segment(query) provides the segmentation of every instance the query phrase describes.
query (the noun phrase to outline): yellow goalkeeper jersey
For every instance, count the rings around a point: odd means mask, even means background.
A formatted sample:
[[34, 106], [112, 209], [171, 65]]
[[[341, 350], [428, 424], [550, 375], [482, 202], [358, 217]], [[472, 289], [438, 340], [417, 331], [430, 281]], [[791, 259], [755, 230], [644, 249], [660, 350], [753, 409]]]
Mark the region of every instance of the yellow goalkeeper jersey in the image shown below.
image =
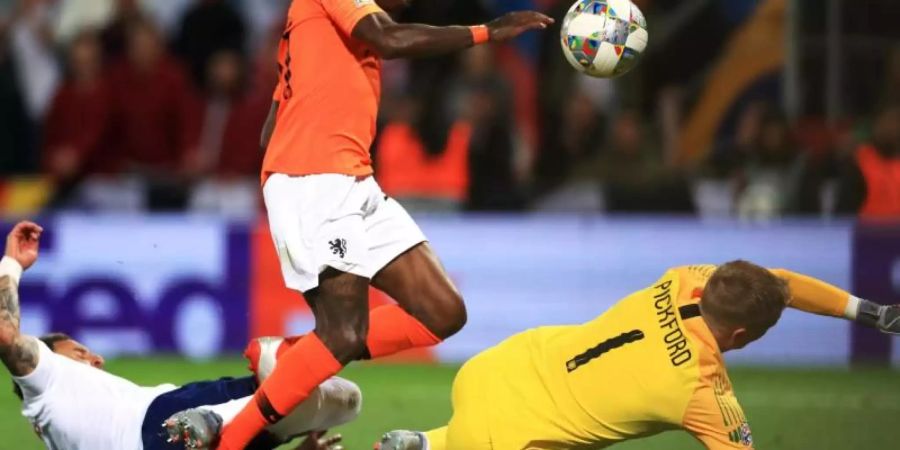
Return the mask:
[[536, 328], [517, 335], [475, 357], [461, 370], [454, 388], [454, 407], [459, 406], [454, 417], [477, 407], [489, 429], [491, 447], [496, 450], [602, 448], [617, 442], [674, 429], [685, 429], [711, 449], [747, 449], [753, 446], [750, 428], [734, 393], [719, 350], [713, 336], [700, 315], [698, 303], [702, 290], [716, 266], [688, 266], [669, 270], [654, 284], [625, 298], [596, 319], [581, 325]]
[[[604, 448], [614, 443], [674, 429], [685, 429], [711, 450], [751, 449], [754, 445], [748, 423], [735, 396], [718, 345], [702, 317], [698, 305], [703, 289], [717, 267], [710, 264], [672, 268], [652, 285], [629, 296], [592, 321], [579, 325], [544, 327], [520, 333], [470, 359], [460, 370], [454, 382], [452, 398], [454, 413], [449, 425], [426, 433], [433, 450], [559, 450]], [[790, 306], [810, 313], [841, 317], [852, 304], [848, 292], [813, 278], [781, 269], [769, 269], [787, 281], [791, 294]]]

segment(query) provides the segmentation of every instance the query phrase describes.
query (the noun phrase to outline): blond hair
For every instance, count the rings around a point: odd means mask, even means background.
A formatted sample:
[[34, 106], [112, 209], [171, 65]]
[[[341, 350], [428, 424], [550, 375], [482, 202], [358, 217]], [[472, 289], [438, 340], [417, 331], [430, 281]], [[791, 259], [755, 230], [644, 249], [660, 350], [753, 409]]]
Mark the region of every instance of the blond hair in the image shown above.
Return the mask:
[[701, 306], [704, 316], [719, 325], [734, 328], [745, 328], [750, 331], [762, 334], [777, 322], [790, 299], [791, 295], [786, 281], [776, 276], [767, 269], [743, 260], [735, 260], [719, 266], [714, 272], [708, 281], [701, 297]]

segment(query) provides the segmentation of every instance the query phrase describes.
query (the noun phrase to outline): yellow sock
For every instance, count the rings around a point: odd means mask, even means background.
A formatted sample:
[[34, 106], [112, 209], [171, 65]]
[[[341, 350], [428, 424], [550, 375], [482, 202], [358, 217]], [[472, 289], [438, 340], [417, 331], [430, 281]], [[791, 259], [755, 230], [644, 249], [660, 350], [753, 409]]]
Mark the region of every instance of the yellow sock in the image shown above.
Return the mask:
[[424, 450], [446, 450], [446, 446], [447, 426], [428, 431], [424, 433], [428, 441]]

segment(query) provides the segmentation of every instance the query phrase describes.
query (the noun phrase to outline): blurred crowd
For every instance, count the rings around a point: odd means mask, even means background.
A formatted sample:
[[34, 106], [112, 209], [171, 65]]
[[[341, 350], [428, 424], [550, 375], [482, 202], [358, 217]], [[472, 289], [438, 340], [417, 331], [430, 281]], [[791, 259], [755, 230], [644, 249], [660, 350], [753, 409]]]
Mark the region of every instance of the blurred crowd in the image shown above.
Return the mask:
[[259, 132], [268, 112], [276, 78], [275, 53], [284, 2], [260, 2], [243, 10], [223, 1], [53, 0], [20, 0], [9, 6], [0, 49], [0, 95], [2, 99], [0, 145], [4, 150], [0, 160], [5, 173], [39, 173], [51, 182], [46, 205], [62, 208], [134, 210], [233, 209], [236, 214], [256, 211], [255, 177], [260, 163]]
[[[783, 50], [757, 54], [748, 61], [740, 49], [760, 45], [785, 48], [786, 0], [637, 0], [650, 22], [650, 46], [639, 68], [618, 80], [596, 80], [575, 73], [561, 55], [557, 29], [531, 34], [511, 44], [480, 46], [456, 55], [385, 63], [379, 133], [372, 150], [377, 176], [384, 190], [416, 211], [494, 210], [671, 212], [763, 220], [790, 214], [900, 216], [900, 13], [885, 0], [884, 15], [876, 7], [864, 22], [879, 44], [858, 66], [865, 67], [866, 82], [845, 90], [846, 106], [839, 117], [828, 117], [817, 99], [826, 52], [807, 52], [799, 76], [808, 82], [799, 103], [806, 106], [800, 115], [784, 108], [786, 57]], [[21, 203], [59, 209], [138, 211], [201, 211], [250, 217], [259, 211], [259, 137], [276, 79], [275, 54], [289, 0], [0, 0], [0, 211], [13, 190]], [[480, 23], [509, 10], [534, 7], [561, 19], [570, 5], [570, 0], [418, 0], [397, 19], [438, 25]], [[800, 0], [800, 7], [810, 6], [810, 16], [794, 32], [823, 35], [815, 20], [817, 4]], [[749, 79], [726, 105], [728, 82], [748, 74]], [[845, 81], [856, 75], [848, 68]]]

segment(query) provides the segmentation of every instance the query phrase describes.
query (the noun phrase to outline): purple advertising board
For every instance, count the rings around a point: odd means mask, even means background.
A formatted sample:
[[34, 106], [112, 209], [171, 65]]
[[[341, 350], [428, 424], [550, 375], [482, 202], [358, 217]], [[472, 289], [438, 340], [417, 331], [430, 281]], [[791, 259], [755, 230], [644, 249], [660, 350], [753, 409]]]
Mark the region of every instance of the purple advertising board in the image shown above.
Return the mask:
[[249, 292], [249, 228], [213, 219], [207, 220], [178, 217], [135, 218], [125, 217], [58, 216], [40, 221], [46, 230], [41, 243], [40, 261], [23, 277], [20, 287], [22, 302], [22, 329], [34, 335], [58, 330], [74, 336], [104, 354], [160, 352], [181, 353], [200, 357], [242, 350], [247, 342], [247, 304]]
[[[853, 291], [858, 296], [884, 304], [900, 304], [900, 226], [893, 225], [859, 224], [855, 230], [853, 240]], [[887, 364], [891, 361], [893, 338], [868, 328], [854, 326], [852, 332], [851, 358], [853, 362], [869, 364]]]
[[[861, 296], [888, 303], [900, 303], [900, 232], [896, 229], [855, 229], [850, 222], [791, 221], [757, 224], [677, 218], [611, 218], [599, 216], [504, 215], [500, 216], [426, 216], [418, 221], [467, 301], [470, 321], [460, 333], [434, 349], [440, 361], [459, 362], [517, 332], [539, 325], [578, 323], [594, 318], [624, 295], [649, 285], [670, 266], [747, 259], [768, 266], [792, 269], [854, 291]], [[215, 217], [118, 215], [107, 216], [59, 215], [41, 219], [46, 230], [40, 261], [22, 278], [22, 330], [31, 334], [66, 331], [104, 355], [174, 353], [200, 358], [241, 351], [249, 337], [250, 303], [265, 308], [267, 298], [253, 298], [256, 288], [253, 233], [265, 232], [264, 224], [232, 222]], [[900, 362], [900, 352], [887, 337], [854, 329], [849, 322], [790, 310], [765, 338], [741, 351], [729, 353], [728, 362], [744, 364], [815, 365], [845, 365], [856, 359]], [[293, 321], [286, 317], [288, 334], [308, 331], [312, 320]]]

